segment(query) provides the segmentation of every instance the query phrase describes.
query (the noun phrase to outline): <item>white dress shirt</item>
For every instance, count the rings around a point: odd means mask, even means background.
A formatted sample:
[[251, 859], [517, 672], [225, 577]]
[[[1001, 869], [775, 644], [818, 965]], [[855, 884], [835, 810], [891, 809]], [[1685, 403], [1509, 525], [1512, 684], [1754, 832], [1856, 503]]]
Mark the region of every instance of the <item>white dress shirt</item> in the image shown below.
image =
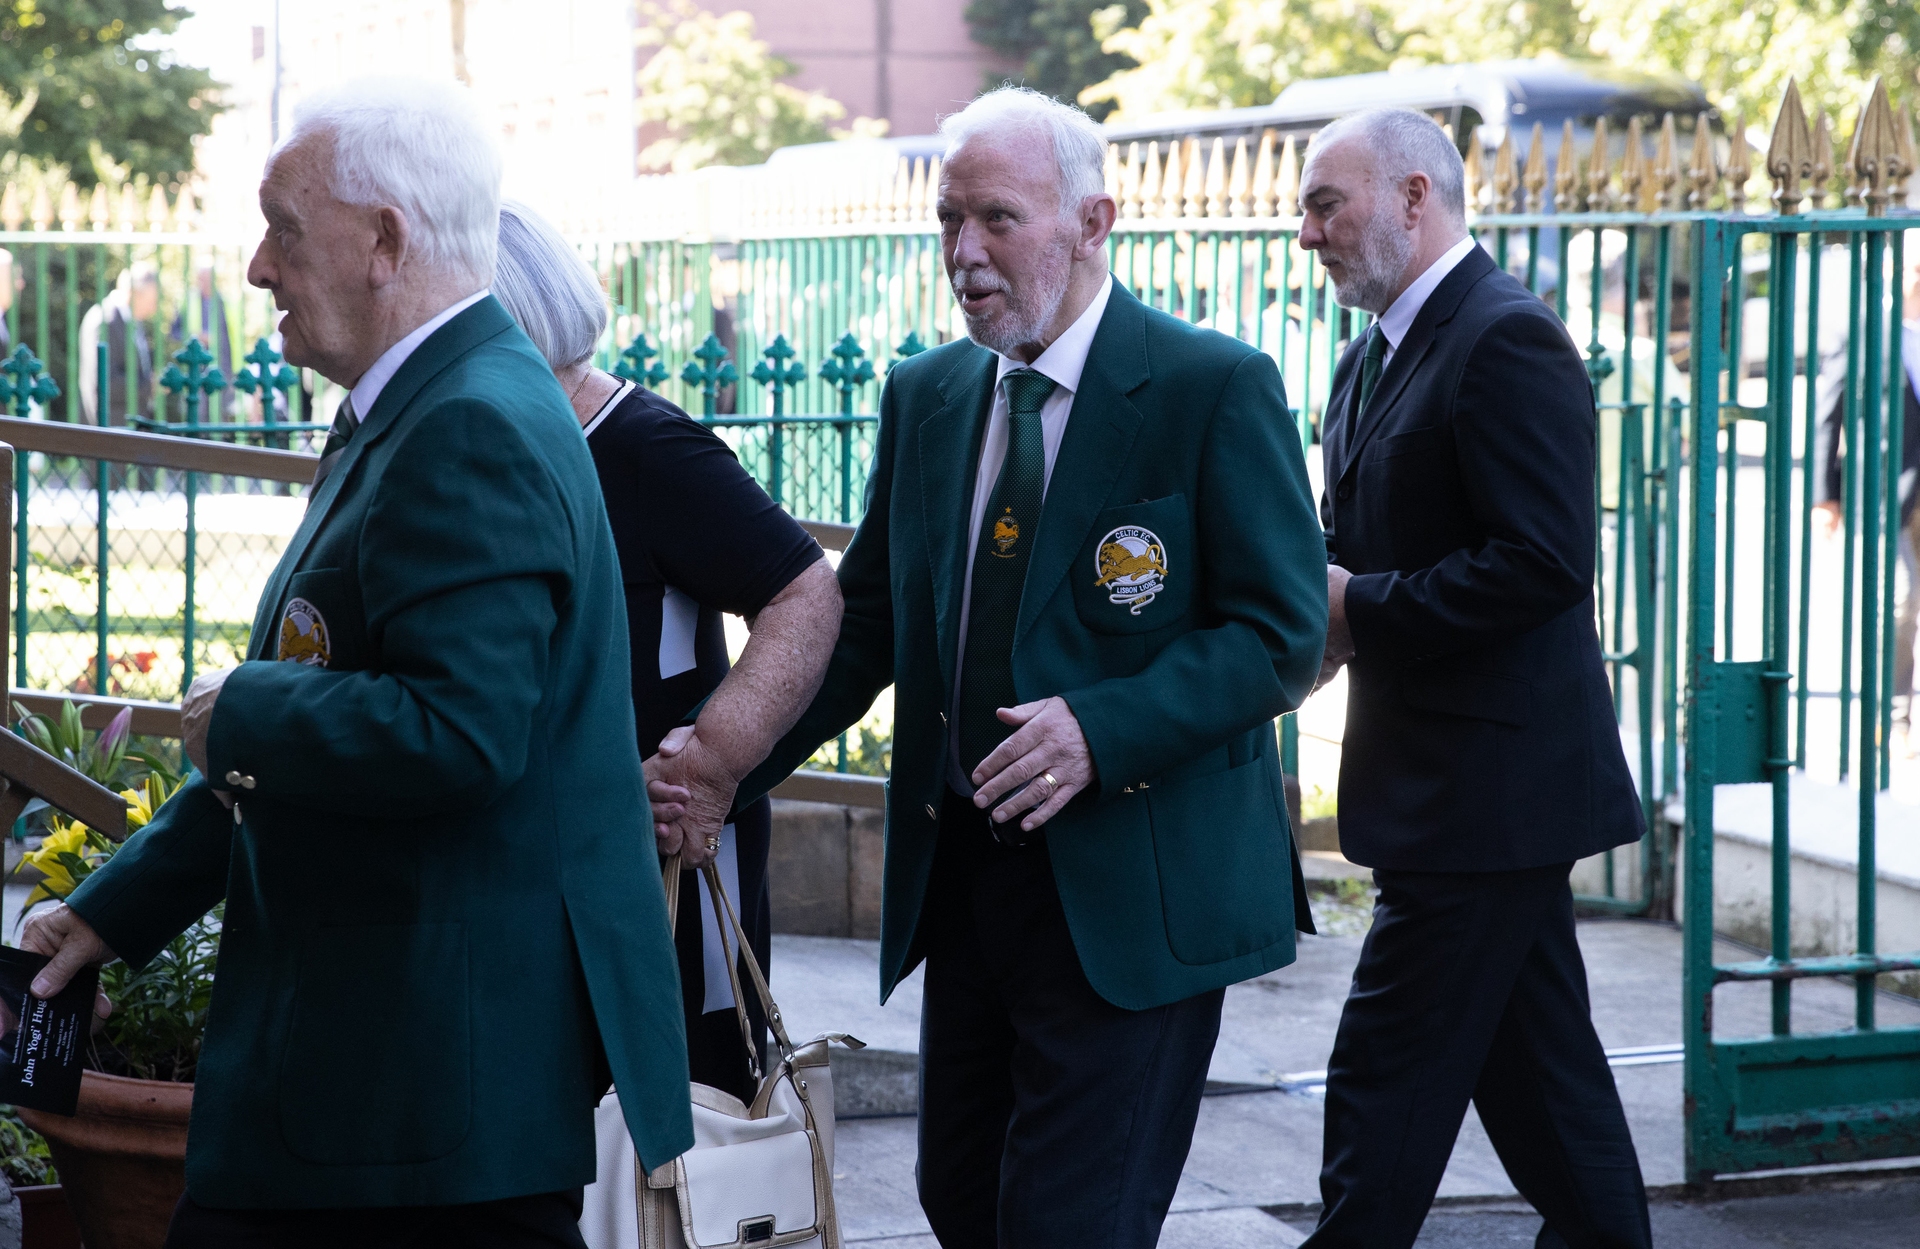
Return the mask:
[[353, 386], [350, 393], [354, 414], [358, 420], [364, 420], [371, 412], [385, 386], [410, 356], [427, 338], [457, 315], [489, 294], [489, 290], [483, 289], [450, 306], [402, 338], [379, 357]]
[[1044, 451], [1043, 494], [1050, 479], [1092, 343], [1113, 289], [1110, 274], [1080, 316], [1031, 364], [1003, 355], [998, 360], [994, 396], [982, 446], [971, 503], [959, 626], [954, 703], [950, 710], [949, 751], [949, 783], [958, 793], [971, 796], [974, 788], [960, 761], [958, 736], [959, 692], [963, 674], [971, 593], [971, 576], [983, 519], [1006, 456], [1010, 433], [1009, 403], [1002, 380], [1012, 371], [1031, 368], [1057, 383], [1040, 413]]
[[1437, 259], [1409, 285], [1379, 319], [1378, 323], [1387, 341], [1382, 367], [1389, 363], [1428, 299], [1440, 283], [1478, 245], [1470, 235], [1463, 238]]

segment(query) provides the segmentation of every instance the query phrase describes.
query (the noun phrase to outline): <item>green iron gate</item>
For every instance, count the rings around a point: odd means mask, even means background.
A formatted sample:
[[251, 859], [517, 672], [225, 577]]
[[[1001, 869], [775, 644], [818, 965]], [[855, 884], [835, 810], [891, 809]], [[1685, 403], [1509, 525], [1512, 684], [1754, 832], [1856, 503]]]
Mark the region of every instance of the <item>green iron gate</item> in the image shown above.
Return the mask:
[[[1865, 209], [1798, 214], [1807, 126], [1791, 93], [1769, 159], [1781, 216], [1701, 216], [1692, 223], [1692, 404], [1687, 492], [1687, 719], [1684, 798], [1685, 1070], [1688, 1176], [1697, 1181], [1727, 1173], [1920, 1154], [1920, 1028], [1881, 1028], [1876, 1022], [1877, 976], [1920, 967], [1920, 953], [1880, 954], [1876, 943], [1876, 847], [1889, 764], [1903, 403], [1907, 379], [1901, 348], [1904, 233], [1917, 219], [1884, 216], [1888, 168], [1862, 172]], [[1767, 785], [1771, 791], [1771, 942], [1766, 958], [1716, 963], [1713, 945], [1716, 786]], [[1844, 803], [1857, 810], [1857, 939], [1852, 953], [1797, 958], [1792, 944], [1793, 825]], [[1843, 532], [1829, 539], [1815, 535], [1813, 504], [1821, 411], [1837, 403], [1842, 414]], [[1852, 981], [1854, 1025], [1843, 1031], [1795, 1032], [1794, 987], [1812, 977]], [[1767, 982], [1771, 993], [1771, 1035], [1743, 1039], [1714, 1034], [1715, 989], [1739, 982]], [[1762, 550], [1734, 549], [1734, 516], [1764, 508]], [[1743, 366], [1742, 336], [1766, 336], [1765, 379]], [[1801, 790], [1846, 796], [1818, 811], [1789, 800]], [[1765, 274], [1765, 296], [1742, 298], [1741, 273]], [[1817, 387], [1823, 341], [1827, 343], [1827, 388]]]

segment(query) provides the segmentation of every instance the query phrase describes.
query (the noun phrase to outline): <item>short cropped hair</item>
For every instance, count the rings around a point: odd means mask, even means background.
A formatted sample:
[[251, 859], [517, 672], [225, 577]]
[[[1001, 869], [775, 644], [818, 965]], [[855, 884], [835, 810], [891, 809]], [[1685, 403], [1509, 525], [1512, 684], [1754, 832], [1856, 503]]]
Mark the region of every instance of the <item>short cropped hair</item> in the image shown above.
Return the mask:
[[115, 282], [115, 289], [124, 294], [130, 293], [137, 287], [142, 288], [157, 287], [159, 281], [157, 267], [150, 261], [137, 261], [120, 271]]
[[1344, 116], [1317, 132], [1308, 153], [1342, 139], [1359, 138], [1374, 155], [1374, 177], [1397, 186], [1414, 172], [1425, 172], [1431, 180], [1435, 201], [1457, 221], [1465, 220], [1464, 169], [1461, 154], [1438, 123], [1424, 113], [1405, 108], [1378, 107]]
[[491, 290], [556, 373], [590, 359], [609, 320], [606, 299], [595, 274], [578, 252], [548, 221], [524, 204], [507, 199], [500, 207], [498, 255]]
[[495, 258], [502, 163], [497, 145], [479, 118], [467, 92], [455, 86], [401, 78], [360, 78], [304, 99], [297, 108], [285, 146], [319, 135], [330, 138], [333, 146], [329, 191], [344, 204], [395, 207], [407, 217], [413, 258], [428, 269], [467, 277], [477, 288], [491, 282]]
[[1034, 129], [1044, 130], [1050, 138], [1058, 171], [1060, 210], [1063, 217], [1076, 217], [1085, 198], [1105, 192], [1105, 162], [1107, 142], [1097, 123], [1078, 108], [1028, 88], [1006, 85], [981, 95], [960, 111], [942, 118], [937, 125], [949, 158], [969, 139], [979, 134]]

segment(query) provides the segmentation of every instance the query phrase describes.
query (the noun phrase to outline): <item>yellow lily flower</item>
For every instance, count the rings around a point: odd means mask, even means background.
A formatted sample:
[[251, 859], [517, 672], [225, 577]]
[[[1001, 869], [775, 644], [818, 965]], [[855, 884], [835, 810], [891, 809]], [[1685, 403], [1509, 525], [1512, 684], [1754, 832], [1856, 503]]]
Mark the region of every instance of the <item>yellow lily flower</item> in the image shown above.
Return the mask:
[[35, 886], [24, 906], [29, 908], [41, 900], [65, 898], [78, 884], [70, 868], [59, 859], [61, 855], [68, 853], [85, 856], [89, 843], [89, 831], [85, 826], [73, 823], [63, 823], [46, 836], [39, 849], [24, 856], [22, 862], [39, 870], [46, 878]]

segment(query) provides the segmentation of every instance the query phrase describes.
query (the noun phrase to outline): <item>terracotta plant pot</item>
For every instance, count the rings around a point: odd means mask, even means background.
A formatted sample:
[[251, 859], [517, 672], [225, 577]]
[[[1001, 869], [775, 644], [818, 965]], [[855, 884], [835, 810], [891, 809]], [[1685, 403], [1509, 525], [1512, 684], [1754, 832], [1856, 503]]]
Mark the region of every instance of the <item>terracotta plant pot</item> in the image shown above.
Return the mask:
[[87, 1249], [160, 1249], [174, 1208], [184, 1189], [184, 1167], [193, 1085], [134, 1079], [86, 1071], [83, 1075], [78, 1111], [73, 1118], [20, 1108], [20, 1118], [47, 1139], [67, 1199]]

